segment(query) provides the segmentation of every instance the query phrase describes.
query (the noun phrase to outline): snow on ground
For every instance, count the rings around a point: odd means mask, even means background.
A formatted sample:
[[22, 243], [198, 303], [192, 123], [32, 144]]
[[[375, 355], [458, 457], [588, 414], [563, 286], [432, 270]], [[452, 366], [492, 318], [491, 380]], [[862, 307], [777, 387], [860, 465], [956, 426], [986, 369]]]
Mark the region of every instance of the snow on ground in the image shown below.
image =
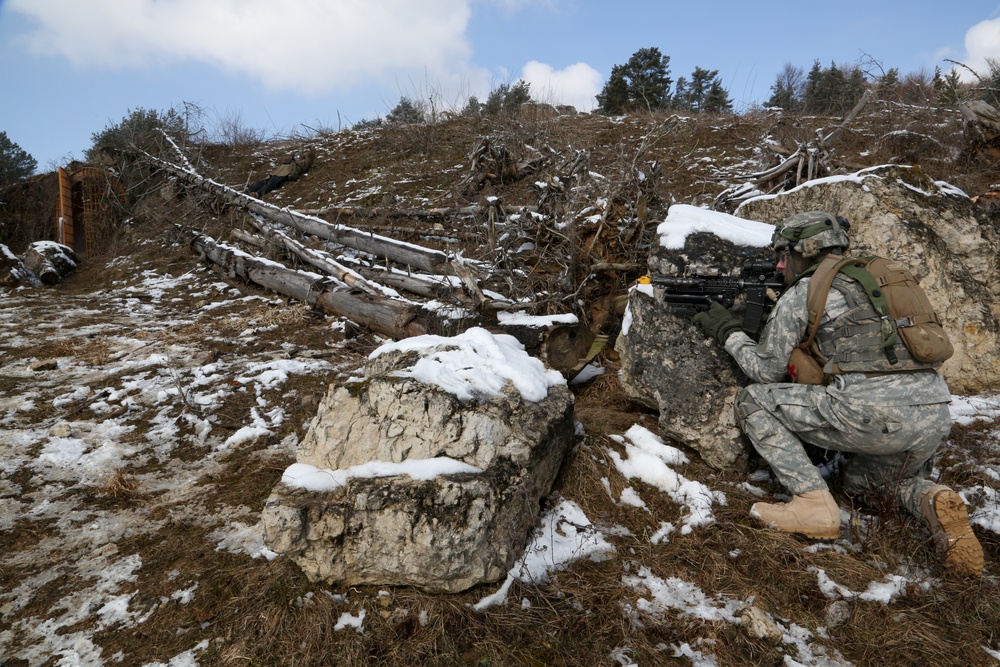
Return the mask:
[[[214, 526], [219, 548], [265, 555], [257, 513], [243, 506], [209, 513], [191, 489], [201, 477], [224, 472], [223, 454], [274, 432], [285, 419], [284, 407], [274, 402], [292, 376], [329, 376], [334, 367], [325, 358], [290, 357], [265, 350], [260, 359], [238, 347], [252, 347], [254, 333], [243, 338], [234, 354], [210, 355], [213, 345], [229, 346], [242, 332], [219, 330], [227, 314], [269, 300], [245, 296], [202, 270], [174, 276], [146, 270], [133, 283], [121, 283], [89, 295], [20, 289], [0, 294], [0, 515], [0, 531], [35, 522], [46, 535], [29, 549], [0, 553], [0, 568], [20, 568], [27, 573], [16, 586], [0, 592], [0, 655], [40, 664], [55, 656], [65, 665], [97, 665], [117, 662], [90, 641], [92, 633], [103, 628], [140, 625], [159, 605], [179, 602], [166, 600], [147, 608], [134, 604], [135, 593], [122, 593], [122, 585], [134, 582], [143, 564], [140, 555], [119, 552], [117, 543], [142, 533], [153, 534], [169, 520], [192, 520]], [[112, 481], [120, 470], [156, 500], [114, 510], [84, 500]], [[34, 603], [38, 590], [63, 578], [76, 578], [84, 584], [40, 615], [24, 617], [20, 612]], [[234, 430], [226, 421], [228, 408], [237, 398], [252, 405], [245, 423]], [[196, 665], [201, 644], [180, 655], [163, 657], [171, 665]], [[285, 440], [268, 449], [284, 454], [297, 443]], [[156, 505], [170, 508], [170, 518], [154, 518]], [[37, 349], [52, 353], [42, 357], [30, 354]], [[198, 595], [194, 588], [179, 599]]]
[[[153, 534], [169, 520], [197, 522], [213, 548], [257, 558], [276, 558], [263, 544], [258, 509], [228, 505], [209, 509], [195, 484], [207, 476], [227, 474], [226, 458], [257, 442], [272, 442], [254, 456], [288, 457], [307, 424], [287, 427], [289, 401], [301, 399], [290, 387], [294, 378], [347, 379], [360, 363], [327, 360], [331, 352], [254, 344], [277, 325], [263, 317], [233, 316], [270, 302], [245, 296], [201, 270], [174, 276], [147, 270], [133, 283], [122, 282], [88, 295], [18, 289], [0, 296], [0, 517], [0, 532], [35, 524], [39, 537], [27, 548], [0, 553], [0, 566], [25, 573], [16, 585], [0, 592], [0, 654], [40, 664], [53, 657], [61, 665], [116, 665], [128, 656], [105, 655], [92, 638], [100, 629], [139, 627], [161, 606], [189, 603], [200, 595], [197, 581], [177, 581], [174, 594], [150, 601], [132, 589], [145, 564], [139, 555], [119, 550], [118, 544], [141, 534]], [[596, 526], [576, 502], [563, 498], [542, 516], [535, 537], [499, 589], [473, 605], [477, 611], [505, 603], [514, 580], [541, 585], [579, 559], [619, 559], [622, 585], [636, 592], [637, 602], [622, 611], [636, 625], [670, 616], [712, 623], [740, 624], [753, 602], [703, 590], [690, 581], [659, 577], [617, 550], [608, 537], [629, 533], [618, 526]], [[683, 474], [689, 458], [642, 426], [631, 427], [602, 452], [624, 479], [643, 482], [642, 488], [627, 487], [615, 498], [607, 479], [601, 480], [613, 502], [647, 512], [651, 494], [662, 494], [681, 509], [680, 528], [664, 522], [647, 539], [654, 545], [673, 534], [694, 535], [716, 521], [715, 509], [727, 505], [724, 491]], [[507, 339], [475, 330], [450, 350], [440, 340], [427, 338], [392, 345], [439, 345], [433, 367], [421, 370], [424, 381], [446, 384], [463, 395], [496, 390], [459, 350], [473, 349], [497, 376], [516, 383], [521, 391], [534, 396], [559, 379], [537, 366], [505, 368]], [[889, 572], [860, 590], [853, 590], [814, 567], [817, 594], [833, 599], [858, 599], [892, 606], [912, 583], [922, 590], [934, 587], [935, 580], [920, 572]], [[812, 631], [787, 619], [769, 619], [779, 631], [786, 665], [846, 665], [844, 658], [824, 640], [824, 627]], [[87, 501], [122, 470], [147, 493], [147, 502], [115, 507]], [[974, 505], [973, 521], [983, 529], [1000, 533], [1000, 499], [992, 488], [978, 485], [958, 490]], [[1000, 415], [998, 396], [955, 397], [951, 412], [958, 423]], [[708, 624], [700, 641], [664, 647], [694, 665], [713, 665], [712, 630]], [[207, 641], [147, 664], [195, 667]], [[66, 578], [79, 582], [67, 595], [42, 605], [37, 593]], [[364, 632], [364, 609], [343, 612], [335, 629]], [[285, 471], [307, 487], [338, 482], [314, 478], [319, 472], [294, 466]], [[399, 473], [374, 465], [340, 472], [343, 477]], [[847, 553], [861, 548], [844, 538], [826, 547]], [[730, 488], [762, 494], [752, 479]], [[621, 648], [618, 662], [627, 664], [628, 647]], [[209, 354], [213, 345], [226, 347], [226, 354]], [[450, 468], [435, 462], [430, 475]], [[236, 402], [246, 407], [233, 420]], [[405, 474], [429, 474], [415, 466]], [[982, 472], [1000, 480], [997, 469]]]

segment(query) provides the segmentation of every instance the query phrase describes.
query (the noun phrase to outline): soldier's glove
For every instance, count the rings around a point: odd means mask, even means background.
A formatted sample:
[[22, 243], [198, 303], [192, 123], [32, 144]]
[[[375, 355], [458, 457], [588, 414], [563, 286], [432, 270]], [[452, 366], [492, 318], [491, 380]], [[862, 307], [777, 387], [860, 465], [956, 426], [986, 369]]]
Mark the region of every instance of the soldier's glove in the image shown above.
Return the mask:
[[713, 301], [708, 311], [699, 312], [693, 316], [693, 320], [706, 335], [716, 338], [723, 346], [731, 334], [742, 329], [741, 325], [723, 305]]

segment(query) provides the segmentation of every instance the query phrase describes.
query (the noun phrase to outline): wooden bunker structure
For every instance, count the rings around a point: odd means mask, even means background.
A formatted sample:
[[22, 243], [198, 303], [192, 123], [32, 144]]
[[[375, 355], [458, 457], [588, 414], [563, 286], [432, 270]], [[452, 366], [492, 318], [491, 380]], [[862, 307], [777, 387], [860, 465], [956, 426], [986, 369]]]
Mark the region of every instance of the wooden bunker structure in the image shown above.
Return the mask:
[[76, 163], [67, 169], [58, 168], [58, 195], [53, 213], [54, 237], [56, 241], [73, 249], [78, 257], [83, 258], [99, 253], [110, 237], [125, 199], [125, 190], [115, 176], [104, 168], [93, 166], [80, 166]]

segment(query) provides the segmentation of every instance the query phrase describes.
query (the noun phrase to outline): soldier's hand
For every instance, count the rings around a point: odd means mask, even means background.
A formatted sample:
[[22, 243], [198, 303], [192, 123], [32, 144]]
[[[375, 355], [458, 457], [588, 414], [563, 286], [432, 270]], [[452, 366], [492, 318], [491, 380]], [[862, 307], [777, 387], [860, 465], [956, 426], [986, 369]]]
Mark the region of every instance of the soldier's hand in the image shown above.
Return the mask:
[[716, 338], [723, 345], [731, 334], [741, 329], [740, 324], [725, 307], [713, 301], [708, 311], [699, 312], [693, 316], [693, 322], [708, 336]]

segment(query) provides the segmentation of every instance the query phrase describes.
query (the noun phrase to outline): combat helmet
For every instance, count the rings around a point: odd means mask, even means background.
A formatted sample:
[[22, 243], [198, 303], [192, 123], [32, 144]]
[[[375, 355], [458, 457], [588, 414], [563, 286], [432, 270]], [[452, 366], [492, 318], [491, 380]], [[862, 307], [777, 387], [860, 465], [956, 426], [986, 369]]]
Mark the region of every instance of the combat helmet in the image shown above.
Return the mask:
[[792, 215], [776, 227], [770, 243], [775, 251], [791, 250], [807, 258], [815, 257], [824, 249], [839, 248], [842, 253], [850, 246], [847, 231], [851, 226], [845, 218], [822, 211], [811, 211]]

